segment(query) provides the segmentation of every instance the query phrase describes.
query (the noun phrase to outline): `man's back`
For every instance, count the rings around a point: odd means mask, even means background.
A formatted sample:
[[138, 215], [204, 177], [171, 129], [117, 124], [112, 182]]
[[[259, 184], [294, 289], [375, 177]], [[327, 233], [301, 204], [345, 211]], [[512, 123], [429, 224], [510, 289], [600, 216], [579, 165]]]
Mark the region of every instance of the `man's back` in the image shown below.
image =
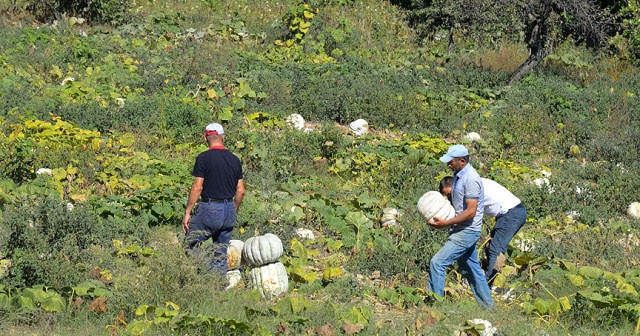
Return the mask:
[[481, 178], [484, 189], [484, 213], [489, 216], [496, 217], [505, 213], [510, 209], [521, 203], [521, 200], [512, 193], [506, 188], [500, 184], [492, 180], [485, 178]]

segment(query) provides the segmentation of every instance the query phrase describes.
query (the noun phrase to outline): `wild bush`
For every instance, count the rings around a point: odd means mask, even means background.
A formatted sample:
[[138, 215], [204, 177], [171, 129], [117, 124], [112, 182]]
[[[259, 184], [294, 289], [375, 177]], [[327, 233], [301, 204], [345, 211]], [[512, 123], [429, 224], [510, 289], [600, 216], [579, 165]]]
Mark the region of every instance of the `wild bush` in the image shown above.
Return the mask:
[[634, 234], [625, 238], [624, 228], [612, 226], [612, 223], [608, 223], [599, 226], [597, 230], [589, 229], [580, 230], [573, 233], [562, 233], [549, 237], [536, 240], [536, 246], [534, 252], [540, 255], [551, 256], [560, 259], [570, 260], [597, 267], [612, 272], [623, 272], [633, 268], [639, 261], [637, 255], [640, 248]]
[[[620, 195], [625, 195], [624, 199], [629, 200], [639, 198], [637, 187], [639, 182], [634, 178], [629, 176], [627, 168], [624, 164], [616, 164], [608, 162], [597, 162], [582, 164], [577, 161], [567, 160], [555, 169], [548, 183], [540, 187], [532, 183], [516, 185], [515, 191], [521, 198], [527, 207], [528, 216], [539, 219], [551, 215], [558, 217], [571, 216], [583, 223], [592, 226], [598, 226], [604, 223], [609, 218], [616, 218], [625, 215], [627, 206], [630, 202], [619, 199]], [[624, 184], [619, 183], [624, 180]]]
[[[264, 100], [270, 110], [277, 111], [281, 114], [300, 113], [308, 120], [319, 122], [332, 121], [345, 125], [356, 119], [363, 118], [373, 125], [383, 128], [393, 124], [399, 127], [418, 124], [420, 103], [416, 98], [416, 87], [420, 87], [419, 80], [411, 71], [391, 68], [375, 68], [365, 61], [349, 58], [339, 67], [329, 64], [312, 67], [305, 65], [279, 67], [280, 72], [264, 71], [256, 72], [257, 89], [266, 92], [271, 98]], [[314, 72], [313, 76], [307, 75]]]
[[2, 280], [4, 284], [20, 288], [45, 283], [58, 288], [79, 283], [84, 279], [86, 271], [77, 266], [86, 260], [90, 247], [94, 245], [103, 246], [110, 244], [111, 238], [123, 235], [144, 236], [145, 228], [131, 221], [125, 226], [111, 226], [109, 221], [105, 221], [92, 214], [87, 206], [70, 207], [67, 202], [51, 197], [34, 197], [23, 199], [20, 205], [6, 209], [3, 214], [3, 225], [10, 227], [11, 234], [8, 241], [2, 242], [2, 248], [13, 261], [9, 277]]
[[121, 0], [48, 0], [43, 1], [31, 0], [23, 0], [21, 6], [41, 21], [52, 21], [55, 19], [60, 19], [63, 15], [83, 17], [94, 22], [110, 24], [115, 26], [130, 23], [133, 16], [133, 4], [127, 1]]
[[203, 126], [211, 122], [211, 114], [205, 107], [182, 102], [181, 100], [174, 97], [152, 96], [150, 97], [139, 97], [129, 100], [125, 100], [123, 107], [113, 105], [105, 108], [96, 103], [82, 104], [66, 104], [59, 106], [56, 114], [67, 120], [73, 121], [83, 128], [94, 129], [104, 133], [116, 131], [127, 131], [135, 129], [145, 129], [145, 132], [170, 139], [186, 139], [190, 141], [197, 138]]
[[[116, 288], [113, 299], [109, 301], [115, 310], [133, 311], [143, 304], [160, 305], [167, 301], [186, 307], [207, 297], [215, 297], [219, 291], [225, 287], [222, 277], [218, 274], [199, 268], [201, 260], [191, 259], [182, 246], [183, 235], [179, 235], [169, 227], [159, 227], [158, 230], [151, 231], [145, 239], [128, 238], [123, 242], [127, 245], [132, 244], [151, 248], [153, 253], [147, 256], [135, 254], [118, 254], [115, 258], [101, 259], [95, 259], [96, 265], [108, 270], [113, 274], [113, 281]], [[109, 251], [113, 247], [105, 249]], [[203, 302], [209, 302], [206, 298]]]
[[392, 228], [374, 231], [374, 238], [368, 247], [351, 256], [346, 266], [353, 272], [368, 275], [375, 271], [379, 271], [384, 278], [403, 277], [419, 277], [428, 271], [430, 259], [446, 241], [446, 232], [434, 230], [418, 216], [417, 212], [404, 213], [398, 228]]

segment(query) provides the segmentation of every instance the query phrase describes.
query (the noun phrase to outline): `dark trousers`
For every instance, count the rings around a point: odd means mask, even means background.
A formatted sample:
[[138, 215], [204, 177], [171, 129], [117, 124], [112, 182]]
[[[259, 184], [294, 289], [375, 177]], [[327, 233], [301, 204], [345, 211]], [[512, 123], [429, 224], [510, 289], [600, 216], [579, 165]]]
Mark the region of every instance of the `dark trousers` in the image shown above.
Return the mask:
[[514, 236], [524, 224], [526, 221], [526, 209], [521, 203], [500, 216], [496, 217], [496, 222], [494, 227], [490, 234], [491, 239], [485, 249], [488, 261], [488, 266], [485, 275], [488, 283], [491, 285], [493, 279], [497, 272], [494, 268], [500, 252], [506, 256], [508, 246], [511, 240]]
[[[230, 241], [233, 229], [236, 222], [236, 215], [234, 202], [232, 200], [219, 203], [199, 203], [190, 221], [189, 230], [186, 235], [185, 240], [186, 245], [194, 254], [197, 258], [203, 258], [210, 269], [224, 274], [228, 271], [227, 258], [227, 247]], [[203, 250], [201, 244], [211, 238], [214, 244], [213, 249]]]

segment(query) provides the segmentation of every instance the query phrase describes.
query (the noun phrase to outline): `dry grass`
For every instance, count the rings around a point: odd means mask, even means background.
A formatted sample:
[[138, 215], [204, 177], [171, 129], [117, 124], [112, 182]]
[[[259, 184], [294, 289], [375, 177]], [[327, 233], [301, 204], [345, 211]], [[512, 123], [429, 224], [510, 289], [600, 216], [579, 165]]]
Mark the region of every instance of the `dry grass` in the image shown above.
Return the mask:
[[475, 59], [476, 66], [498, 72], [498, 71], [511, 73], [517, 69], [527, 58], [529, 54], [525, 47], [521, 44], [509, 43], [505, 43], [497, 47], [484, 51], [480, 51], [476, 60]]

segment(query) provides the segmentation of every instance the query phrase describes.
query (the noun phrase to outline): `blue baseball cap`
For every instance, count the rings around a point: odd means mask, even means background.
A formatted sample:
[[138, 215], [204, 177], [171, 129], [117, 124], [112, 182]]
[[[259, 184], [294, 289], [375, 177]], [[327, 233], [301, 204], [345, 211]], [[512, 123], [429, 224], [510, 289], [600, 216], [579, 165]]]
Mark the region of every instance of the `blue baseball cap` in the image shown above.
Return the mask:
[[451, 161], [454, 158], [464, 157], [469, 155], [469, 153], [466, 147], [462, 145], [458, 144], [459, 145], [453, 145], [448, 149], [447, 153], [440, 158], [440, 161], [447, 163]]

